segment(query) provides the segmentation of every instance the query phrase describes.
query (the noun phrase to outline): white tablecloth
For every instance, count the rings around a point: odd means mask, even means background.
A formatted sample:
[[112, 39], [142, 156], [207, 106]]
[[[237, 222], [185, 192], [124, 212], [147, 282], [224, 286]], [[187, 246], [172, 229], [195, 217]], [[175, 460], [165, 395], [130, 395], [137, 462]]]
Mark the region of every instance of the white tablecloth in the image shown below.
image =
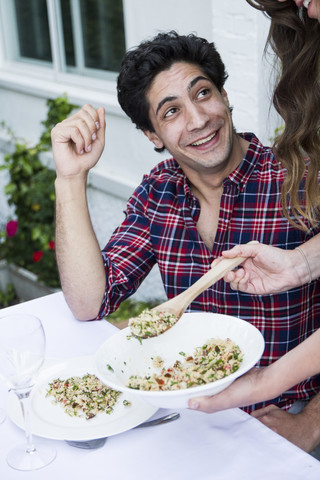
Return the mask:
[[[51, 480], [71, 478], [75, 480], [96, 479], [122, 480], [127, 479], [150, 480], [230, 480], [234, 478], [238, 480], [320, 480], [320, 462], [270, 430], [262, 424], [239, 409], [233, 409], [211, 415], [189, 410], [180, 410], [181, 418], [171, 423], [149, 428], [136, 429], [110, 437], [102, 448], [95, 450], [85, 450], [72, 447], [62, 441], [43, 439], [57, 449], [57, 457], [51, 464], [42, 469], [31, 472], [15, 471], [6, 464], [6, 454], [14, 446], [24, 442], [24, 432], [8, 419], [0, 426], [0, 480], [32, 479]], [[92, 355], [104, 340], [118, 330], [106, 321], [80, 322], [75, 319], [68, 308], [61, 293], [52, 295], [1, 310], [0, 314], [20, 311], [35, 314], [41, 318], [46, 332], [48, 358], [66, 358], [79, 356]], [[5, 385], [0, 384], [0, 406], [5, 406], [7, 395]], [[156, 416], [169, 412], [169, 410], [159, 410]]]

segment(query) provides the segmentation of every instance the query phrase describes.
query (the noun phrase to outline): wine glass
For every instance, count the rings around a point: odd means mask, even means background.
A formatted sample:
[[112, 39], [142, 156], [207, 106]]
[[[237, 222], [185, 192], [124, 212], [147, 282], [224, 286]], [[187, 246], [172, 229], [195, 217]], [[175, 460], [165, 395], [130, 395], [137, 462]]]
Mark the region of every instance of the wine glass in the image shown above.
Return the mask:
[[40, 319], [32, 315], [26, 314], [10, 314], [5, 316], [0, 317], [0, 374], [6, 381], [9, 386], [10, 390], [16, 394], [19, 400], [25, 423], [25, 429], [26, 441], [24, 445], [17, 447], [10, 451], [7, 457], [8, 464], [13, 468], [20, 470], [33, 470], [41, 468], [47, 465], [55, 458], [56, 454], [55, 450], [49, 446], [44, 444], [34, 445], [30, 427], [29, 408], [29, 397], [33, 386], [35, 382], [35, 376], [43, 363], [45, 354], [45, 333]]

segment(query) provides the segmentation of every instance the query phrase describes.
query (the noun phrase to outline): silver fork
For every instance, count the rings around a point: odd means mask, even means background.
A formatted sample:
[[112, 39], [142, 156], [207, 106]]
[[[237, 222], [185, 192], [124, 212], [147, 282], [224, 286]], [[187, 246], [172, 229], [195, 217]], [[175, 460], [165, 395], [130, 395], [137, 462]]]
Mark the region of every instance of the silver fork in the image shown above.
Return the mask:
[[[84, 441], [77, 441], [65, 440], [67, 444], [73, 447], [81, 448], [86, 449], [94, 449], [101, 448], [105, 443], [108, 437], [96, 439]], [[158, 425], [170, 422], [176, 420], [180, 417], [180, 413], [173, 413], [166, 415], [153, 420], [147, 421], [140, 424], [133, 428], [137, 428], [148, 427]]]

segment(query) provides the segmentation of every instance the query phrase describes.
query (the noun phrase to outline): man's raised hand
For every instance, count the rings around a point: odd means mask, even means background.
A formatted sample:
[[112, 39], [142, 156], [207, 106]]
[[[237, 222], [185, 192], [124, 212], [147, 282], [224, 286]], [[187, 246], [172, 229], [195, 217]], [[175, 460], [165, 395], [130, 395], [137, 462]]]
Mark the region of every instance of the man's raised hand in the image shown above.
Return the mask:
[[105, 143], [105, 110], [101, 107], [96, 110], [90, 105], [86, 104], [77, 112], [54, 127], [51, 133], [52, 145], [52, 149], [58, 177], [70, 177], [85, 174], [97, 163], [103, 151]]

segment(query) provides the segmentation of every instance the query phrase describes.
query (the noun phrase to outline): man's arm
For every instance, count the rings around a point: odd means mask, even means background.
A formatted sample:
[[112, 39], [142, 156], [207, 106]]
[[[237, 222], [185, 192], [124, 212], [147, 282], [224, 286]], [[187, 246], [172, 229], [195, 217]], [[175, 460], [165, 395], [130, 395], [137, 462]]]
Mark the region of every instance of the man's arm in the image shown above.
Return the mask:
[[320, 393], [318, 393], [306, 406], [300, 413], [294, 414], [287, 412], [274, 405], [270, 405], [264, 408], [254, 411], [251, 415], [258, 419], [263, 423], [274, 431], [310, 454], [320, 443]]
[[89, 171], [98, 161], [104, 148], [105, 126], [105, 116], [103, 107], [96, 110], [89, 105], [85, 105], [81, 110], [59, 124], [52, 131], [52, 148], [56, 167], [57, 177], [55, 182], [56, 194], [56, 248], [57, 260], [62, 288], [67, 302], [76, 318], [83, 320], [93, 319], [97, 316], [103, 299], [106, 282], [104, 266], [99, 246], [91, 222], [87, 203], [86, 190], [87, 176]]

